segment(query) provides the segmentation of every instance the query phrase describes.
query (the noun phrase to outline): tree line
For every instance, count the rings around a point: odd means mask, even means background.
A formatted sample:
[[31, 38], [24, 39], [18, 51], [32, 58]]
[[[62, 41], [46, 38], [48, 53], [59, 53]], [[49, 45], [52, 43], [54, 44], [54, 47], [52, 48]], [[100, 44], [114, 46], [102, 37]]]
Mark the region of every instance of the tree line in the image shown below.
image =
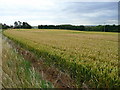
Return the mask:
[[0, 30], [1, 28], [4, 29], [13, 28], [13, 26], [12, 25], [8, 26], [10, 25], [0, 23]]
[[68, 25], [38, 25], [38, 29], [62, 29], [75, 30], [83, 30], [84, 31], [85, 30], [85, 26], [81, 25], [80, 26]]
[[10, 29], [8, 28], [17, 29], [31, 29], [33, 27], [31, 25], [26, 22], [16, 21], [14, 23], [14, 27], [13, 25], [1, 24], [3, 30], [4, 29]]
[[[103, 25], [91, 26], [77, 25], [73, 25], [67, 24], [65, 25], [38, 25], [37, 28], [40, 29], [61, 29], [72, 30], [87, 31], [94, 31], [109, 32], [119, 32], [120, 30], [119, 31], [120, 25]], [[1, 24], [2, 28], [5, 29], [11, 28], [16, 29], [28, 29], [35, 28], [33, 27], [29, 24], [26, 22], [16, 21], [15, 20], [14, 25], [15, 26], [11, 25], [10, 26], [5, 24]]]
[[109, 32], [119, 32], [118, 27], [119, 29], [120, 25], [105, 25], [91, 26], [87, 26], [79, 25], [81, 26], [69, 25], [38, 25], [38, 29], [61, 29], [74, 30], [87, 31], [96, 31]]

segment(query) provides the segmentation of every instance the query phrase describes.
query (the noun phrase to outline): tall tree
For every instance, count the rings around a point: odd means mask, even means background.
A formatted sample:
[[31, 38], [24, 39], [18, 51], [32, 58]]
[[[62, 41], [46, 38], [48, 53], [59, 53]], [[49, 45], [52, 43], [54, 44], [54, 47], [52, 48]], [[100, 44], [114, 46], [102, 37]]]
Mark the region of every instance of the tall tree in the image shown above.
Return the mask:
[[22, 26], [22, 22], [18, 21], [18, 25], [20, 29]]
[[25, 22], [17, 21], [19, 22], [14, 22], [14, 28], [20, 28], [27, 29], [31, 29], [33, 27], [31, 25], [26, 22]]
[[16, 20], [14, 23], [14, 28], [17, 28], [18, 26], [18, 22]]

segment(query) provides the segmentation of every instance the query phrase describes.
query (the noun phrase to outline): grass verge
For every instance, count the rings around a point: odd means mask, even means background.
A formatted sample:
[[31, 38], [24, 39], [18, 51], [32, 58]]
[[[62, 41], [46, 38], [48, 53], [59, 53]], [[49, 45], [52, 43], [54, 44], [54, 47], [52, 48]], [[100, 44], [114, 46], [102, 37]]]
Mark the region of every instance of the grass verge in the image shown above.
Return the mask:
[[13, 47], [12, 49], [12, 47], [7, 41], [3, 39], [3, 43], [2, 58], [2, 71], [3, 69], [2, 76], [2, 86], [5, 88], [53, 88], [52, 84], [51, 83], [46, 81], [42, 79], [38, 72], [35, 71], [34, 67], [31, 66], [30, 62], [26, 60], [20, 55], [16, 52], [15, 51]]

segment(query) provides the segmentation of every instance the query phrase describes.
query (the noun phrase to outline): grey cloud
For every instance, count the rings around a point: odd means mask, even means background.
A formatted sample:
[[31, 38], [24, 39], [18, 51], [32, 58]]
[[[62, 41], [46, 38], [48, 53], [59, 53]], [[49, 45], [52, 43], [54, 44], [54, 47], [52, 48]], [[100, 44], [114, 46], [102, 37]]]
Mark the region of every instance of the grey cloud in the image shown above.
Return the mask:
[[[79, 3], [73, 2], [69, 2], [70, 1], [66, 2], [58, 2], [53, 5], [46, 7], [48, 6], [42, 6], [42, 7], [37, 4], [37, 6], [32, 5], [34, 6], [33, 7], [30, 5], [22, 5], [22, 8], [19, 4], [15, 9], [15, 6], [11, 7], [10, 7], [11, 5], [7, 7], [0, 7], [0, 13], [1, 21], [5, 21], [7, 24], [7, 22], [11, 22], [11, 19], [8, 17], [12, 17], [13, 18], [12, 21], [15, 20], [19, 19], [22, 20], [27, 20], [29, 22], [34, 22], [33, 25], [42, 24], [50, 24], [46, 22], [51, 22], [53, 24], [66, 24], [64, 23], [71, 24], [101, 24], [108, 21], [111, 23], [114, 22], [112, 23], [116, 22], [118, 16], [117, 9], [117, 2], [77, 2]], [[47, 23], [42, 23], [42, 21], [45, 22]], [[6, 16], [7, 20], [5, 18]], [[41, 23], [38, 23], [39, 22]]]

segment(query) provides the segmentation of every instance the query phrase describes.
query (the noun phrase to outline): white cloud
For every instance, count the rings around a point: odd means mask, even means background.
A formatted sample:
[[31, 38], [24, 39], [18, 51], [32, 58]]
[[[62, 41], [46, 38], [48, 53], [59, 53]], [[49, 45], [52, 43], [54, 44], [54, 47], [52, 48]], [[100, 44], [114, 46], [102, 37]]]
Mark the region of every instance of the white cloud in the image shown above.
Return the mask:
[[118, 24], [118, 20], [110, 19], [112, 20], [108, 20], [104, 23], [109, 24]]
[[52, 3], [50, 0], [0, 0], [0, 9], [1, 7], [6, 10], [12, 9], [13, 10], [19, 9], [30, 8], [36, 8], [45, 9], [49, 9], [49, 8], [54, 6], [55, 5], [53, 1]]

